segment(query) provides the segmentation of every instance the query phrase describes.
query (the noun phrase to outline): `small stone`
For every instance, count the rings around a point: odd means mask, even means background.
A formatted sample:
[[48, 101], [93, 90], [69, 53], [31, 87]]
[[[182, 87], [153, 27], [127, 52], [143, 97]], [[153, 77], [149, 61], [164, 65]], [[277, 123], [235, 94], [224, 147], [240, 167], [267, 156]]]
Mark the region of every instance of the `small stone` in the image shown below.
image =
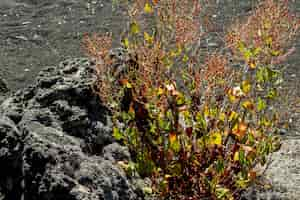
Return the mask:
[[0, 77], [0, 93], [5, 93], [9, 91], [6, 81]]

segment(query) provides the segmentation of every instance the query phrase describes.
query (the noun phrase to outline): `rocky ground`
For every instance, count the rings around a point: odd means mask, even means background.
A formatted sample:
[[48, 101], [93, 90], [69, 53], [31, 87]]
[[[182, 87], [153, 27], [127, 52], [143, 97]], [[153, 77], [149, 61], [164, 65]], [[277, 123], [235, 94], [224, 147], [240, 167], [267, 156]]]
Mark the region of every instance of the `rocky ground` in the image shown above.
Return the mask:
[[[77, 58], [83, 56], [80, 45], [81, 38], [85, 32], [106, 32], [112, 30], [116, 36], [121, 32], [124, 25], [124, 18], [121, 12], [111, 12], [111, 1], [93, 0], [0, 0], [0, 183], [0, 200], [31, 200], [68, 199], [72, 200], [87, 199], [91, 200], [102, 199], [108, 200], [115, 199], [144, 199], [139, 186], [143, 183], [138, 177], [128, 178], [122, 169], [115, 163], [120, 160], [130, 159], [127, 149], [115, 143], [110, 134], [111, 125], [105, 114], [106, 110], [101, 105], [98, 98], [91, 92], [91, 83], [94, 79], [92, 67], [93, 63], [83, 58]], [[289, 61], [285, 76], [286, 83], [283, 89], [286, 92], [282, 99], [287, 106], [282, 106], [284, 112], [289, 111], [290, 128], [283, 132], [283, 141], [282, 148], [271, 157], [273, 161], [265, 172], [265, 176], [273, 187], [267, 191], [263, 190], [249, 190], [244, 199], [276, 199], [296, 200], [300, 199], [300, 89], [300, 69], [300, 39], [295, 45], [297, 51]], [[220, 13], [216, 13], [216, 20], [222, 22], [224, 14], [222, 8], [226, 13], [235, 12], [248, 12], [251, 8], [251, 1], [226, 0], [224, 4], [235, 5], [231, 8], [220, 3], [219, 7]], [[300, 3], [296, 2], [294, 9], [300, 11]], [[241, 3], [242, 9], [236, 11], [237, 3]]]
[[32, 82], [42, 68], [46, 66], [54, 65], [68, 58], [81, 57], [84, 55], [81, 47], [81, 41], [82, 37], [85, 33], [100, 32], [113, 32], [118, 35], [124, 26], [124, 18], [120, 10], [112, 11], [111, 1], [101, 0], [0, 0], [0, 77], [5, 79], [10, 89], [14, 91], [24, 87]]
[[138, 177], [128, 178], [121, 167], [117, 165], [118, 161], [131, 160], [128, 150], [114, 141], [111, 135], [112, 127], [105, 108], [101, 106], [98, 96], [93, 93], [91, 85], [95, 79], [91, 63], [86, 59], [65, 60], [58, 67], [49, 67], [41, 72], [33, 85], [21, 90], [5, 100], [0, 107], [0, 200], [7, 200], [85, 200], [131, 200], [144, 199], [141, 188], [136, 186], [139, 181]]

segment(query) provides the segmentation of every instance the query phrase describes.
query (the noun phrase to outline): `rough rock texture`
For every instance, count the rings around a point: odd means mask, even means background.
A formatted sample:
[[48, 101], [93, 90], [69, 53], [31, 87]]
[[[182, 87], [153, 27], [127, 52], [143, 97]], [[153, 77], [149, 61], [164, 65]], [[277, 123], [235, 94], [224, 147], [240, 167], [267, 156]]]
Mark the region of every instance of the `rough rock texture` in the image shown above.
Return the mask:
[[92, 91], [92, 84], [95, 79], [91, 62], [84, 58], [68, 60], [55, 67], [49, 67], [41, 72], [33, 85], [18, 92], [4, 101], [0, 107], [0, 200], [112, 200], [130, 200], [143, 199], [142, 191], [133, 185], [137, 180], [127, 177], [123, 170], [115, 163], [118, 161], [131, 159], [127, 149], [114, 142], [110, 132], [112, 127], [105, 108], [101, 106], [99, 99]]
[[6, 82], [3, 78], [0, 77], [0, 103], [4, 101], [6, 97], [8, 92], [9, 92], [9, 89]]
[[259, 188], [256, 186], [248, 190], [244, 195], [244, 199], [249, 200], [257, 199], [258, 200], [300, 200], [300, 140], [296, 138], [287, 138], [283, 140], [281, 148], [278, 152], [276, 152], [270, 157], [271, 163], [265, 171], [263, 179], [265, 183], [269, 183], [267, 189], [262, 188], [264, 187]]

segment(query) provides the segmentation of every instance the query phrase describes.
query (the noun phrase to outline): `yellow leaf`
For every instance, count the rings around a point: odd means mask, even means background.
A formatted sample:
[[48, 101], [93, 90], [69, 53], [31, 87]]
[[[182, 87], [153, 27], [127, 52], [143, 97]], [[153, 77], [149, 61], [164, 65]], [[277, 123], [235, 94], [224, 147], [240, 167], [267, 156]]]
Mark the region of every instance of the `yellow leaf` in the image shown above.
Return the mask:
[[146, 32], [144, 32], [144, 38], [147, 43], [152, 44], [153, 42], [153, 36], [151, 36]]
[[123, 42], [124, 47], [127, 49], [129, 48], [129, 42], [128, 38], [125, 38]]
[[166, 179], [173, 177], [169, 174], [166, 174], [165, 176], [165, 180]]
[[248, 110], [253, 111], [255, 108], [254, 103], [248, 100], [249, 101], [244, 101], [242, 104], [243, 108], [247, 109]]
[[271, 50], [271, 52], [270, 52], [272, 56], [279, 56], [280, 55], [280, 51], [275, 50]]
[[233, 95], [232, 94], [231, 90], [228, 94], [228, 97], [231, 103], [234, 103], [236, 101], [236, 97]]
[[164, 92], [164, 91], [160, 86], [157, 92], [158, 97], [159, 96], [163, 94]]
[[219, 115], [219, 120], [223, 122], [224, 122], [226, 118], [226, 114], [223, 112], [222, 111]]
[[268, 21], [266, 20], [263, 25], [264, 25], [264, 28], [267, 29], [271, 28], [271, 24], [270, 21]]
[[238, 115], [239, 114], [234, 111], [231, 111], [229, 116], [229, 120], [230, 122], [237, 119]]
[[146, 3], [144, 7], [144, 12], [148, 14], [149, 14], [153, 12], [153, 9], [149, 3]]
[[219, 132], [215, 132], [211, 134], [210, 137], [210, 144], [221, 145], [222, 143], [222, 134]]
[[176, 57], [177, 56], [177, 52], [174, 50], [173, 49], [170, 53], [170, 57]]
[[184, 55], [182, 60], [183, 62], [187, 62], [189, 59], [190, 58], [186, 55]]
[[249, 65], [250, 69], [255, 69], [256, 67], [256, 66], [255, 62], [250, 62]]
[[132, 34], [138, 34], [140, 31], [139, 25], [135, 22], [134, 22], [130, 24], [130, 30]]
[[254, 56], [257, 56], [261, 51], [262, 50], [261, 47], [258, 47], [254, 49], [253, 52]]
[[242, 88], [242, 90], [245, 94], [249, 93], [251, 89], [251, 85], [249, 81], [247, 80], [246, 80], [242, 82], [241, 90]]
[[127, 88], [132, 88], [132, 86], [128, 81], [125, 86]]
[[206, 107], [205, 105], [204, 111], [204, 115], [205, 117], [209, 117], [210, 115], [210, 110], [207, 105]]
[[181, 45], [177, 45], [177, 55], [180, 55], [182, 53], [182, 49]]
[[265, 41], [266, 45], [272, 45], [273, 39], [270, 35], [269, 37], [267, 37]]
[[234, 161], [239, 161], [239, 151], [236, 151], [234, 155]]

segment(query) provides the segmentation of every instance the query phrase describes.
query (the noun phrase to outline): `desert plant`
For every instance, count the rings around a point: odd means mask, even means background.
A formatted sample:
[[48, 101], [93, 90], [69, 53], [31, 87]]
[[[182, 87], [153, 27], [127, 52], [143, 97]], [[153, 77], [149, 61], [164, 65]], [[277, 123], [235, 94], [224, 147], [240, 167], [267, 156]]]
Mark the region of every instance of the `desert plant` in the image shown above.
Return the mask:
[[[228, 31], [226, 38], [226, 51], [210, 53], [203, 60], [201, 55], [200, 40], [207, 35], [201, 16], [204, 3], [199, 0], [142, 0], [137, 0], [132, 2], [123, 1], [128, 7], [130, 21], [128, 30], [122, 40], [121, 46], [125, 51], [124, 57], [121, 63], [116, 57], [109, 53], [111, 48], [111, 36], [85, 36], [84, 43], [88, 54], [97, 60], [97, 70], [98, 80], [96, 84], [97, 90], [103, 102], [111, 109], [115, 125], [113, 132], [115, 139], [128, 146], [135, 162], [129, 164], [131, 174], [134, 170], [144, 177], [150, 177], [153, 184], [153, 192], [162, 199], [200, 199], [206, 197], [213, 199], [238, 199], [242, 191], [257, 179], [255, 168], [259, 163], [264, 165], [268, 155], [279, 148], [280, 144], [277, 136], [279, 115], [273, 105], [277, 98], [277, 88], [281, 84], [280, 65], [293, 50], [289, 45], [298, 31], [299, 22], [296, 17], [290, 14], [286, 1], [265, 0], [261, 2], [255, 11], [243, 21], [235, 23]], [[239, 68], [232, 67], [229, 59], [239, 63]]]

